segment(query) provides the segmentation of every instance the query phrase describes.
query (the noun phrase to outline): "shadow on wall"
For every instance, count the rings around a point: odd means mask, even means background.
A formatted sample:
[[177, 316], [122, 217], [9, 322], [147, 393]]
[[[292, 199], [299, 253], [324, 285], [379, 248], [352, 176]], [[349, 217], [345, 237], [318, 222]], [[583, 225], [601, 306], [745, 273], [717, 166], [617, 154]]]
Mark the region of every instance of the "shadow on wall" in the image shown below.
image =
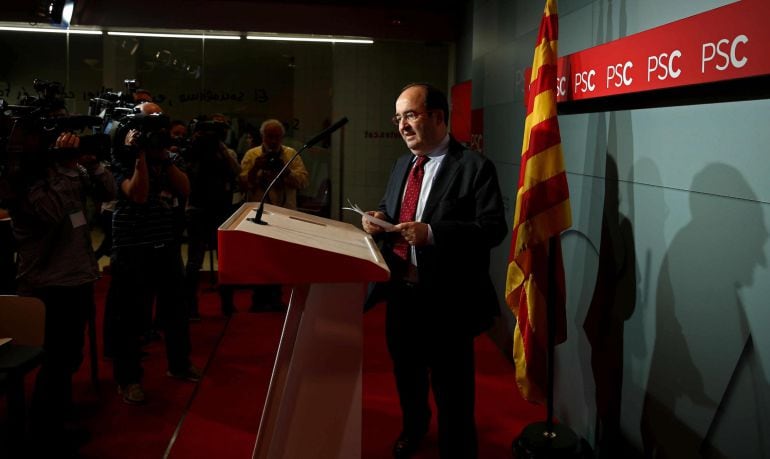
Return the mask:
[[[665, 222], [669, 218], [670, 210], [664, 198], [663, 181], [661, 174], [655, 162], [646, 157], [633, 164], [628, 174], [628, 190], [626, 195], [627, 209], [626, 216], [634, 220], [637, 233], [634, 241], [636, 248], [635, 284], [636, 288], [635, 304], [633, 314], [624, 324], [624, 339], [623, 376], [621, 420], [622, 437], [613, 444], [625, 449], [622, 457], [641, 457], [642, 445], [639, 429], [645, 395], [652, 344], [655, 334], [654, 330], [656, 277], [653, 273], [658, 271], [666, 244], [663, 233]], [[645, 177], [645, 183], [636, 182], [636, 177]]]
[[[752, 283], [755, 266], [764, 263], [763, 247], [768, 237], [763, 215], [754, 193], [737, 170], [728, 164], [710, 164], [695, 176], [691, 189], [707, 191], [712, 183], [728, 184], [739, 195], [750, 199], [739, 199], [696, 192], [690, 192], [691, 220], [675, 235], [662, 263], [658, 283], [655, 339], [641, 421], [641, 432], [646, 457], [667, 458], [702, 457], [708, 449], [708, 457], [723, 456], [708, 442], [714, 423], [724, 414], [734, 373], [750, 336], [744, 312], [738, 300], [737, 289]], [[728, 429], [736, 429], [734, 439], [746, 438], [735, 426], [723, 426]]]
[[[629, 444], [634, 441], [622, 432], [621, 416], [628, 416], [628, 408], [622, 413], [624, 387], [623, 378], [625, 366], [624, 357], [627, 353], [624, 345], [627, 322], [636, 312], [639, 275], [637, 271], [636, 244], [632, 222], [628, 215], [622, 214], [620, 206], [621, 199], [618, 160], [628, 164], [633, 163], [634, 152], [633, 129], [630, 112], [609, 112], [607, 131], [603, 132], [604, 122], [599, 122], [596, 134], [597, 139], [607, 138], [606, 150], [595, 153], [605, 155], [604, 189], [597, 274], [593, 292], [582, 326], [589, 349], [580, 354], [590, 358], [590, 365], [593, 382], [594, 394], [586, 393], [586, 400], [594, 400], [595, 415], [593, 429], [593, 440], [596, 458], [632, 457], [637, 454]], [[608, 42], [627, 35], [627, 1], [618, 2], [598, 2], [600, 20], [597, 31], [597, 42]], [[630, 216], [634, 211], [634, 186], [629, 186], [625, 196]], [[613, 24], [614, 18], [618, 19], [617, 38]], [[613, 7], [619, 8], [617, 16], [613, 13]], [[632, 345], [638, 341], [631, 340]]]
[[618, 171], [615, 159], [608, 154], [606, 160], [604, 208], [602, 222], [598, 272], [593, 295], [583, 327], [591, 347], [591, 367], [595, 385], [596, 418], [595, 435], [595, 449], [599, 457], [619, 457], [621, 451], [620, 418], [621, 408], [624, 344], [624, 323], [634, 312], [636, 300], [636, 266], [634, 233], [630, 220], [619, 211]]

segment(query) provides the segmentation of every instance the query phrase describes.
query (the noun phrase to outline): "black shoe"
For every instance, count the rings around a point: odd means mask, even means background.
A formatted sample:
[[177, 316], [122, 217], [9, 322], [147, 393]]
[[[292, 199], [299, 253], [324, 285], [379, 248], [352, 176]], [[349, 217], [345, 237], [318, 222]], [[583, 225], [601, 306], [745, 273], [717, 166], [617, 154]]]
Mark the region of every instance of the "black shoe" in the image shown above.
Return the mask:
[[167, 371], [167, 376], [192, 382], [198, 382], [202, 377], [202, 371], [194, 365], [190, 364], [186, 370], [173, 372], [170, 370]]
[[397, 459], [403, 459], [411, 457], [418, 449], [421, 441], [424, 435], [413, 435], [402, 433], [395, 442], [393, 448], [393, 457]]

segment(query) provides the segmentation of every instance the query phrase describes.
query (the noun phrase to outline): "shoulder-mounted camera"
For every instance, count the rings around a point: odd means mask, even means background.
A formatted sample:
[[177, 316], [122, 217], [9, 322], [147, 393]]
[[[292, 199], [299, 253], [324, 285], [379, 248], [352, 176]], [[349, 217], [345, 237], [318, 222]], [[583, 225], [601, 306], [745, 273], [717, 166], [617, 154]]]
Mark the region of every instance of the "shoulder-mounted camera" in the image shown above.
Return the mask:
[[130, 130], [134, 130], [138, 131], [139, 135], [135, 137], [136, 143], [136, 147], [141, 150], [160, 150], [168, 148], [171, 144], [171, 139], [169, 131], [171, 122], [169, 116], [159, 113], [149, 114], [133, 113], [122, 117], [120, 121], [120, 126], [116, 132], [115, 141], [122, 146], [126, 136]]

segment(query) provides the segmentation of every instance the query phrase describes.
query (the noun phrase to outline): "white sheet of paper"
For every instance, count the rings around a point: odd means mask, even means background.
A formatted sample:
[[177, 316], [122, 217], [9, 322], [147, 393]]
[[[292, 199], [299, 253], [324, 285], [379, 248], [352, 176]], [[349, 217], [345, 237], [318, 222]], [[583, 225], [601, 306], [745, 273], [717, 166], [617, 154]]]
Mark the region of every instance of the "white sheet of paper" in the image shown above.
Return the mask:
[[368, 214], [360, 208], [357, 204], [353, 204], [349, 199], [348, 201], [349, 207], [343, 207], [344, 210], [350, 210], [355, 212], [359, 214], [368, 221], [381, 227], [386, 231], [393, 231], [394, 225], [388, 222], [374, 217]]

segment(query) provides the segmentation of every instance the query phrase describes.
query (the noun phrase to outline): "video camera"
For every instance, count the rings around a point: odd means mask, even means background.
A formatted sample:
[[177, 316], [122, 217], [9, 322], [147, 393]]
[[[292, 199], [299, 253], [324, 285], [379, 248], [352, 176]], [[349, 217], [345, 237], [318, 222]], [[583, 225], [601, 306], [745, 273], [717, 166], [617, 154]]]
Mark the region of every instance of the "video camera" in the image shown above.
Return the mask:
[[135, 97], [138, 87], [136, 79], [125, 79], [124, 82], [125, 91], [116, 92], [109, 90], [104, 92], [98, 96], [90, 99], [88, 114], [92, 116], [98, 116], [103, 120], [101, 132], [105, 134], [112, 134], [112, 129], [114, 121], [118, 121], [134, 112], [134, 108], [137, 104]]
[[57, 110], [65, 110], [64, 100], [64, 86], [59, 82], [37, 79], [33, 79], [33, 88], [36, 92], [37, 96], [26, 94], [22, 98], [19, 103], [20, 106], [29, 107], [33, 109], [38, 109], [32, 111], [40, 111], [53, 112]]
[[[102, 160], [108, 160], [110, 153], [108, 137], [93, 133], [99, 131], [103, 121], [100, 117], [79, 115], [69, 116], [64, 101], [64, 89], [61, 83], [35, 79], [32, 84], [38, 96], [25, 95], [17, 106], [0, 99], [0, 179], [6, 179], [15, 175], [40, 176], [46, 167], [56, 161], [70, 158], [70, 155], [80, 155], [87, 152]], [[81, 146], [78, 150], [52, 148], [57, 138], [64, 132], [71, 132], [80, 135]]]
[[265, 161], [263, 169], [278, 172], [284, 165], [283, 159], [281, 157], [281, 153], [280, 151], [276, 153], [269, 153], [265, 155]]
[[[169, 131], [170, 127], [170, 118], [166, 115], [160, 113], [148, 114], [137, 113], [135, 112], [121, 118], [114, 137], [116, 152], [120, 150], [123, 152], [130, 151], [134, 154], [140, 150], [160, 150], [168, 148], [171, 144], [171, 139]], [[135, 139], [134, 148], [125, 149], [123, 143], [126, 136], [131, 130], [136, 130], [139, 134]]]
[[[37, 134], [55, 140], [61, 133], [66, 131], [75, 132], [97, 129], [102, 123], [102, 119], [94, 116], [74, 115], [69, 115], [64, 102], [64, 92], [61, 83], [35, 79], [32, 87], [37, 91], [38, 96], [24, 95], [18, 105], [11, 105], [0, 98], [0, 140], [8, 140], [21, 130], [28, 134]], [[6, 147], [13, 147], [6, 143]]]

